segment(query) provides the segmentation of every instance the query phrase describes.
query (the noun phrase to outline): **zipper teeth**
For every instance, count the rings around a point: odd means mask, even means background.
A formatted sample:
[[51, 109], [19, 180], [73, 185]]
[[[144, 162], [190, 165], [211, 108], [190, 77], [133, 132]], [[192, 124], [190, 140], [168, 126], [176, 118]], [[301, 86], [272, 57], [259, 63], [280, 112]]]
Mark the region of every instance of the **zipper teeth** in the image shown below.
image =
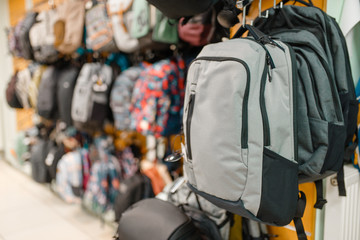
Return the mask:
[[210, 57], [202, 56], [204, 57], [199, 57], [194, 60], [191, 64], [195, 61], [197, 60], [218, 61], [234, 61], [240, 63], [244, 66], [245, 69], [247, 74], [246, 87], [244, 95], [242, 110], [242, 118], [241, 139], [241, 146], [244, 150], [248, 148], [248, 101], [250, 90], [250, 71], [248, 66], [247, 63], [240, 59], [233, 57]]
[[[266, 51], [265, 56], [266, 56], [264, 68], [261, 80], [260, 93], [260, 109], [262, 117], [263, 125], [263, 132], [264, 146], [270, 146], [271, 142], [270, 137], [270, 130], [269, 121], [266, 108], [265, 98], [264, 93], [265, 95], [265, 89], [267, 74], [269, 70], [268, 68], [268, 64], [270, 65], [271, 69], [275, 68], [275, 65], [271, 56], [271, 55], [268, 50], [264, 45], [264, 44], [260, 43], [254, 39], [250, 38], [245, 38], [247, 39], [255, 42], [261, 46]], [[283, 49], [279, 48], [283, 51], [285, 50]]]
[[267, 114], [265, 99], [265, 88], [268, 70], [268, 65], [266, 61], [265, 60], [265, 64], [263, 72], [261, 79], [260, 92], [260, 108], [262, 117], [263, 125], [263, 132], [264, 146], [270, 146], [270, 131], [269, 120]]
[[188, 157], [191, 161], [192, 159], [191, 142], [190, 138], [191, 122], [193, 113], [193, 109], [195, 100], [195, 94], [190, 94], [189, 105], [188, 113], [187, 117], [186, 126], [186, 138], [188, 154]]
[[[269, 58], [270, 64], [272, 69], [276, 67], [272, 58], [268, 50], [264, 45], [265, 44], [260, 43], [254, 39], [252, 38], [246, 38], [244, 39], [250, 40], [257, 43], [258, 44], [265, 50], [266, 54]], [[281, 50], [281, 47], [280, 48]]]

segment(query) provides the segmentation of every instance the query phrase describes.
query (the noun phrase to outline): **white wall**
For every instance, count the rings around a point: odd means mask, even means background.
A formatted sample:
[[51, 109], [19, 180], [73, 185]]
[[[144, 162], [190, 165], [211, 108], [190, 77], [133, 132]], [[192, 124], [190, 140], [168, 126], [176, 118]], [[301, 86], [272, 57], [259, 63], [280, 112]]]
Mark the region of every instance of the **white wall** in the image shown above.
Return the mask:
[[7, 38], [4, 29], [10, 25], [9, 16], [8, 0], [0, 0], [0, 79], [0, 143], [0, 149], [5, 150], [5, 159], [10, 160], [13, 158], [10, 152], [14, 145], [16, 136], [16, 115], [14, 110], [9, 108], [6, 102], [5, 95], [5, 89], [13, 71], [12, 57], [8, 54], [7, 45]]

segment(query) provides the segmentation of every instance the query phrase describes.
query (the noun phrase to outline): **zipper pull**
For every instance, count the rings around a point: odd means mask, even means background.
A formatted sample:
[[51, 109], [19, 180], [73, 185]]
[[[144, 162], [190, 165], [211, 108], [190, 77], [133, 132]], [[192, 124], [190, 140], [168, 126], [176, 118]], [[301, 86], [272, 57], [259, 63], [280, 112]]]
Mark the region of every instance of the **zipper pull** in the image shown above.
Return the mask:
[[270, 83], [272, 80], [272, 76], [271, 71], [272, 71], [271, 67], [269, 67], [268, 72], [268, 78]]
[[275, 67], [273, 62], [270, 56], [267, 54], [266, 57], [266, 59], [268, 67], [268, 72], [267, 70], [269, 82], [273, 81], [272, 80], [272, 76], [271, 72], [274, 67]]
[[270, 55], [268, 51], [266, 54], [266, 59], [268, 66], [270, 66], [271, 69], [275, 68], [275, 65], [273, 61], [271, 56]]

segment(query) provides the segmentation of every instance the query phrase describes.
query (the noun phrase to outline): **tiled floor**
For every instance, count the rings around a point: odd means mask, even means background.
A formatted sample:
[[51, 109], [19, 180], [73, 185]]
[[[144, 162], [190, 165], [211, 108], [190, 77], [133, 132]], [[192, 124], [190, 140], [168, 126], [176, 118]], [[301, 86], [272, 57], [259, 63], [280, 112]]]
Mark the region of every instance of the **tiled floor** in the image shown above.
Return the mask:
[[69, 205], [64, 202], [48, 189], [48, 187], [37, 183], [27, 176], [12, 167], [3, 160], [0, 159], [0, 240], [92, 240], [111, 240], [116, 229], [107, 225], [102, 224], [99, 218], [94, 217], [85, 212], [79, 205]]

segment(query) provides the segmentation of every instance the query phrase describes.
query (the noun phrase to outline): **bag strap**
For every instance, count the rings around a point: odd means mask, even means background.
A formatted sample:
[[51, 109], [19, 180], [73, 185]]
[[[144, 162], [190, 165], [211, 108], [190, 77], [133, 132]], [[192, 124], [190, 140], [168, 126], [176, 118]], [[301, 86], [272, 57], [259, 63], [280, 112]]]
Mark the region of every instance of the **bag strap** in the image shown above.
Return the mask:
[[316, 187], [317, 197], [315, 205], [314, 203], [314, 208], [320, 209], [324, 208], [323, 207], [327, 202], [327, 201], [323, 196], [323, 184], [322, 180], [318, 180], [314, 182]]
[[299, 191], [299, 195], [297, 205], [296, 213], [294, 218], [293, 219], [295, 226], [297, 234], [299, 240], [307, 240], [307, 238], [301, 218], [302, 218], [305, 210], [306, 204], [306, 197], [304, 193], [305, 192]]
[[337, 175], [337, 180], [338, 186], [339, 196], [344, 196], [348, 195], [346, 193], [345, 181], [344, 172], [344, 161], [341, 168], [338, 172]]
[[[294, 3], [298, 2], [306, 6], [311, 7], [309, 6], [314, 6], [312, 2], [312, 0], [308, 0], [308, 2], [307, 2], [304, 0], [294, 0]], [[290, 0], [286, 0], [282, 1], [283, 3], [284, 4], [288, 3]]]

